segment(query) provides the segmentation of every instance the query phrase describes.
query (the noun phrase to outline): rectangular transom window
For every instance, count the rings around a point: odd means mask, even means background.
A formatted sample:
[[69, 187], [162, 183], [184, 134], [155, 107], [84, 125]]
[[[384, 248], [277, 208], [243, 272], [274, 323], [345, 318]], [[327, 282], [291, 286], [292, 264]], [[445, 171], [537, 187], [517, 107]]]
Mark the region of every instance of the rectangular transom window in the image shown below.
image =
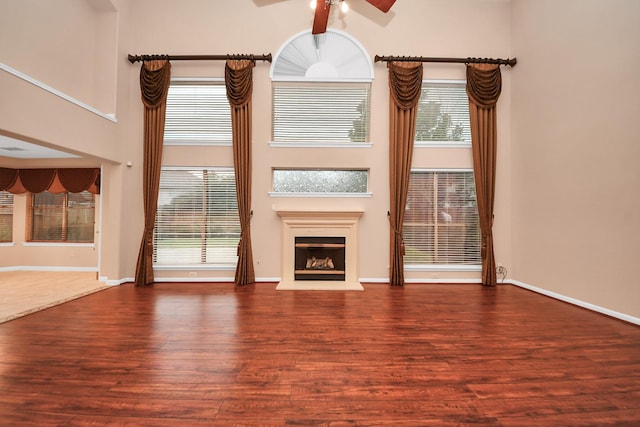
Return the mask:
[[95, 197], [91, 192], [71, 193], [67, 192], [56, 194], [44, 192], [31, 195], [31, 200], [29, 222], [29, 241], [87, 243], [93, 243], [94, 239], [95, 209]]
[[13, 238], [13, 194], [6, 191], [0, 191], [0, 242], [12, 242]]
[[273, 191], [276, 193], [305, 193], [328, 194], [366, 194], [368, 190], [368, 170], [302, 169], [273, 169]]
[[418, 109], [416, 122], [415, 141], [418, 145], [427, 145], [437, 143], [444, 143], [469, 144], [471, 140], [468, 98], [466, 91], [466, 83], [462, 81], [424, 81], [422, 85], [422, 92], [418, 104]]
[[237, 260], [237, 247], [240, 235], [240, 227], [236, 195], [234, 170], [206, 168], [183, 169], [163, 168], [161, 175], [154, 239], [154, 264], [159, 266], [204, 265], [218, 267], [235, 267]]
[[172, 81], [168, 91], [164, 138], [164, 144], [203, 145], [232, 145], [231, 115], [224, 81], [206, 81]]
[[480, 265], [480, 231], [475, 192], [473, 172], [469, 171], [412, 171], [410, 178], [408, 196], [403, 227], [403, 235], [405, 243], [405, 265]]
[[282, 143], [308, 145], [334, 145], [369, 142], [370, 108], [370, 82], [273, 82], [273, 122], [272, 137], [274, 143]]

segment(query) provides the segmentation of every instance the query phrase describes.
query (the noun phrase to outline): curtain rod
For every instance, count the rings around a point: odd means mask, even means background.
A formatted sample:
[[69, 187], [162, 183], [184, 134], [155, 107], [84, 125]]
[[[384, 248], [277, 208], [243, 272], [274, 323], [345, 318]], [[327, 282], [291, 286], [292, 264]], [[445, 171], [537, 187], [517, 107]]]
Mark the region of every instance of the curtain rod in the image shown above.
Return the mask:
[[164, 59], [171, 61], [190, 60], [194, 61], [203, 60], [235, 60], [246, 59], [254, 61], [260, 60], [268, 62], [272, 62], [272, 56], [270, 52], [269, 54], [258, 55], [250, 54], [235, 54], [213, 55], [133, 55], [129, 54], [128, 59], [130, 63], [149, 60]]
[[466, 58], [452, 58], [430, 57], [421, 57], [399, 56], [383, 56], [375, 55], [375, 62], [385, 61], [383, 62], [398, 61], [411, 61], [420, 62], [443, 63], [462, 63], [466, 64], [471, 63], [482, 63], [515, 66], [517, 62], [516, 58], [509, 59], [493, 58], [474, 58], [470, 57]]

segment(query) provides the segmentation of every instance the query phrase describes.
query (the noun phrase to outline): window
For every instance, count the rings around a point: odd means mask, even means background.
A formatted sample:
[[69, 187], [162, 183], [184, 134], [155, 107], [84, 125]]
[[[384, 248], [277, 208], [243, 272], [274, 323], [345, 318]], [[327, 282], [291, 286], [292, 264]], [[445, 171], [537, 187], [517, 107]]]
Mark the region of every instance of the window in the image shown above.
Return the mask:
[[13, 242], [13, 194], [6, 191], [0, 191], [0, 242]]
[[480, 265], [480, 229], [476, 201], [473, 171], [412, 171], [410, 178], [408, 196], [403, 227], [403, 235], [405, 243], [405, 265]]
[[350, 194], [366, 194], [368, 189], [368, 170], [340, 170], [318, 169], [309, 170], [307, 169], [275, 169], [273, 172], [273, 191], [276, 193], [296, 193], [339, 194], [343, 193]]
[[357, 40], [345, 33], [329, 29], [323, 35], [314, 35], [308, 30], [295, 35], [284, 44], [274, 58], [270, 73], [272, 80], [272, 146], [284, 146], [323, 147], [327, 146], [350, 147], [365, 147], [370, 145], [370, 97], [373, 68], [370, 56]]
[[236, 195], [234, 171], [229, 169], [185, 169], [163, 168], [161, 175], [154, 239], [154, 262], [156, 266], [194, 266], [235, 267], [237, 260], [237, 247], [240, 236], [240, 227]]
[[273, 82], [273, 142], [286, 144], [317, 145], [342, 145], [354, 143], [359, 144], [369, 142], [370, 82]]
[[30, 241], [57, 242], [94, 243], [95, 203], [95, 197], [91, 192], [71, 193], [67, 192], [56, 194], [45, 192], [31, 195], [30, 220]]
[[172, 82], [168, 90], [164, 140], [164, 144], [203, 145], [232, 145], [231, 115], [224, 82], [208, 80], [196, 81], [183, 81], [177, 80]]
[[418, 109], [416, 122], [415, 141], [417, 145], [432, 145], [436, 143], [470, 144], [471, 140], [468, 101], [466, 90], [466, 83], [462, 81], [424, 81], [422, 85], [422, 92], [418, 104]]

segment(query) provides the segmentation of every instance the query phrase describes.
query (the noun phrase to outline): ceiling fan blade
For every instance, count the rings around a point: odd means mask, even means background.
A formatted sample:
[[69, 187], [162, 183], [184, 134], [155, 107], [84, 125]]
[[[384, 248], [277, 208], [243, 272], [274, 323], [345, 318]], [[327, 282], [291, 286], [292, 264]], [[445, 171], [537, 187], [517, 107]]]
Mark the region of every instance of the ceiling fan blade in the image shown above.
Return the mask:
[[380, 10], [385, 13], [387, 13], [395, 2], [397, 0], [365, 0], [369, 3]]
[[329, 15], [330, 8], [331, 4], [322, 0], [316, 0], [316, 5], [313, 25], [312, 30], [312, 34], [318, 34], [325, 33], [326, 31]]

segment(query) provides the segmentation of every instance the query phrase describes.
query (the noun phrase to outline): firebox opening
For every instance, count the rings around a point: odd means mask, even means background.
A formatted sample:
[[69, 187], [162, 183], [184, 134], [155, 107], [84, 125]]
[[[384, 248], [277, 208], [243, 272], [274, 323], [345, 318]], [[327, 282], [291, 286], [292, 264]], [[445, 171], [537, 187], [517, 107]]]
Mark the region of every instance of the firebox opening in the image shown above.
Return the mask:
[[295, 272], [294, 276], [295, 280], [345, 281], [345, 237], [322, 237], [303, 236], [299, 237], [295, 237]]

